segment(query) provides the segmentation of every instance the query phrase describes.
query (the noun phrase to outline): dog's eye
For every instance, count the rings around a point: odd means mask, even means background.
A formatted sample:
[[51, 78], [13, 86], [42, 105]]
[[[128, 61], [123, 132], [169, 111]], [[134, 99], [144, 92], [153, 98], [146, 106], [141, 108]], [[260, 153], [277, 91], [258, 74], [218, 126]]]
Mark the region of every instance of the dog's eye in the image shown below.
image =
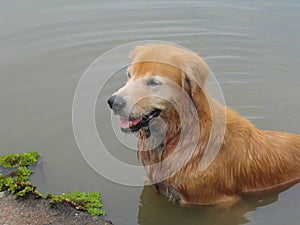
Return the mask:
[[148, 86], [156, 86], [161, 85], [161, 81], [160, 83], [158, 80], [151, 78], [153, 79], [148, 80], [147, 83]]

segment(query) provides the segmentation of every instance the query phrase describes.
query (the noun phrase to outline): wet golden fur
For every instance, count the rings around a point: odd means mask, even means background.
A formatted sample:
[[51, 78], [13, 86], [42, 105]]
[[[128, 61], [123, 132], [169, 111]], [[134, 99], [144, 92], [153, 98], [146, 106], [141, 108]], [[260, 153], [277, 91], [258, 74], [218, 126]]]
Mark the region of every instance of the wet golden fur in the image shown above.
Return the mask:
[[[249, 121], [242, 117], [238, 113], [210, 98], [204, 86], [209, 73], [206, 65], [202, 59], [194, 53], [171, 45], [158, 44], [137, 47], [131, 55], [132, 65], [129, 69], [132, 81], [138, 80], [143, 77], [158, 75], [171, 80], [183, 88], [186, 93], [190, 95], [197, 109], [199, 120], [200, 132], [198, 137], [191, 137], [189, 132], [182, 137], [188, 140], [197, 140], [197, 151], [193, 152], [191, 158], [187, 164], [174, 175], [165, 180], [154, 185], [157, 191], [171, 199], [175, 199], [183, 203], [207, 204], [230, 201], [245, 193], [253, 193], [274, 190], [281, 190], [299, 182], [300, 172], [300, 136], [295, 134], [276, 131], [262, 130], [258, 129]], [[172, 154], [178, 142], [180, 128], [178, 124], [179, 116], [171, 105], [166, 105], [160, 116], [165, 123], [163, 129], [166, 129], [166, 135], [161, 145], [151, 150], [151, 143], [147, 139], [144, 131], [139, 131], [139, 149], [138, 156], [145, 167], [164, 160]], [[198, 168], [209, 138], [212, 124], [211, 110], [214, 110], [217, 117], [216, 123], [222, 123], [222, 112], [226, 111], [226, 128], [224, 138], [215, 136], [216, 142], [222, 141], [220, 151], [212, 163], [203, 172]], [[150, 180], [155, 182], [167, 167], [158, 170], [150, 167], [146, 170]], [[185, 118], [183, 122], [193, 126], [192, 118]], [[188, 154], [189, 149], [187, 145], [179, 154]], [[151, 102], [140, 104], [140, 110], [147, 107]], [[220, 120], [217, 119], [220, 114]]]

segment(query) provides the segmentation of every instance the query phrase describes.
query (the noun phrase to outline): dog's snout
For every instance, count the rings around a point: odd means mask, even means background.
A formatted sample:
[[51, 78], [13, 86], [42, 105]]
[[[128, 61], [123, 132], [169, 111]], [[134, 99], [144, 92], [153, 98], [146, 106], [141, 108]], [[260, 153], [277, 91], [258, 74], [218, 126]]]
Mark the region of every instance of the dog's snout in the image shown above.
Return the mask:
[[113, 109], [115, 111], [120, 111], [126, 104], [125, 100], [120, 96], [114, 95], [113, 95], [108, 99], [108, 103], [111, 109]]

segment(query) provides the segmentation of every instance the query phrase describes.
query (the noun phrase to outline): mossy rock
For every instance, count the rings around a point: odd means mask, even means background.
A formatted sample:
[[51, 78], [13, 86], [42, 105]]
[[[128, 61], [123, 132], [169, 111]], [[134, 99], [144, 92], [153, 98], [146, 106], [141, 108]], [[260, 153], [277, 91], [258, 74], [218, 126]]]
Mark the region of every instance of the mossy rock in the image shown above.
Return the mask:
[[[29, 153], [13, 154], [8, 154], [0, 157], [0, 166], [12, 170], [11, 172], [5, 175], [0, 174], [0, 191], [6, 190], [15, 195], [19, 197], [22, 197], [30, 193], [39, 198], [43, 196], [37, 189], [29, 180], [30, 175], [33, 173], [33, 170], [29, 169], [28, 166], [32, 166], [36, 164], [40, 156], [37, 152], [27, 152]], [[52, 204], [57, 203], [65, 202], [70, 204], [78, 210], [85, 211], [91, 215], [96, 216], [105, 215], [105, 213], [102, 209], [101, 196], [99, 192], [92, 192], [91, 193], [75, 191], [69, 194], [64, 194], [56, 195], [52, 194], [48, 194], [43, 198], [48, 198]]]
[[29, 182], [29, 176], [34, 172], [26, 167], [31, 166], [36, 164], [40, 155], [36, 152], [26, 152], [28, 153], [14, 154], [8, 154], [0, 157], [0, 166], [10, 169], [18, 168], [5, 175], [0, 174], [0, 191], [7, 190], [13, 194], [15, 194], [18, 196], [24, 196], [28, 193], [32, 193], [39, 197], [43, 196], [37, 191], [36, 187]]
[[46, 197], [51, 199], [51, 203], [66, 202], [72, 205], [77, 209], [79, 210], [88, 212], [91, 215], [96, 216], [105, 215], [105, 213], [102, 209], [102, 205], [103, 206], [100, 202], [101, 196], [99, 192], [92, 192], [88, 193], [84, 192], [80, 192], [76, 190], [75, 190], [71, 193], [64, 193], [59, 195], [49, 194]]

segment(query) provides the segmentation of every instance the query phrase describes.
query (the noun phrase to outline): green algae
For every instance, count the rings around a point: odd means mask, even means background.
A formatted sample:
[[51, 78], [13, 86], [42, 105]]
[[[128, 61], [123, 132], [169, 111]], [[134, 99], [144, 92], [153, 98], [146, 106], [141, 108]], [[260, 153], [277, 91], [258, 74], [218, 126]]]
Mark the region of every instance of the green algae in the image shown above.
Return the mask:
[[30, 152], [18, 154], [9, 154], [2, 156], [0, 156], [0, 166], [10, 169], [11, 168], [24, 167], [31, 166], [36, 164], [39, 157], [40, 157], [38, 153], [39, 152], [33, 151], [35, 152]]
[[28, 153], [14, 154], [8, 154], [0, 157], [0, 166], [1, 166], [7, 169], [14, 169], [9, 173], [5, 175], [0, 173], [0, 191], [6, 190], [15, 195], [19, 197], [23, 197], [30, 193], [39, 198], [41, 197], [49, 199], [51, 204], [57, 203], [64, 202], [68, 203], [78, 210], [85, 211], [91, 215], [96, 216], [105, 215], [105, 213], [102, 209], [103, 206], [100, 201], [101, 200], [101, 196], [99, 192], [80, 192], [76, 190], [69, 194], [64, 193], [59, 195], [49, 194], [43, 196], [37, 189], [29, 180], [30, 175], [34, 172], [27, 167], [36, 165], [37, 162], [40, 156], [37, 152], [26, 152]]
[[102, 205], [99, 200], [101, 199], [101, 196], [99, 192], [88, 192], [90, 193], [84, 192], [80, 192], [76, 190], [75, 190], [71, 193], [65, 193], [58, 195], [48, 194], [47, 197], [51, 199], [51, 203], [64, 202], [70, 203], [70, 204], [74, 206], [77, 210], [86, 211], [91, 215], [96, 216], [105, 215], [105, 213], [102, 209]]
[[37, 191], [36, 187], [28, 181], [30, 176], [33, 172], [33, 170], [29, 169], [28, 166], [32, 166], [36, 164], [40, 155], [36, 152], [26, 152], [28, 153], [14, 154], [8, 154], [0, 157], [0, 166], [4, 167], [4, 168], [8, 169], [17, 168], [8, 174], [4, 175], [0, 174], [0, 191], [7, 190], [11, 193], [21, 197], [26, 195], [28, 193], [33, 193], [37, 198], [42, 196], [39, 191]]

